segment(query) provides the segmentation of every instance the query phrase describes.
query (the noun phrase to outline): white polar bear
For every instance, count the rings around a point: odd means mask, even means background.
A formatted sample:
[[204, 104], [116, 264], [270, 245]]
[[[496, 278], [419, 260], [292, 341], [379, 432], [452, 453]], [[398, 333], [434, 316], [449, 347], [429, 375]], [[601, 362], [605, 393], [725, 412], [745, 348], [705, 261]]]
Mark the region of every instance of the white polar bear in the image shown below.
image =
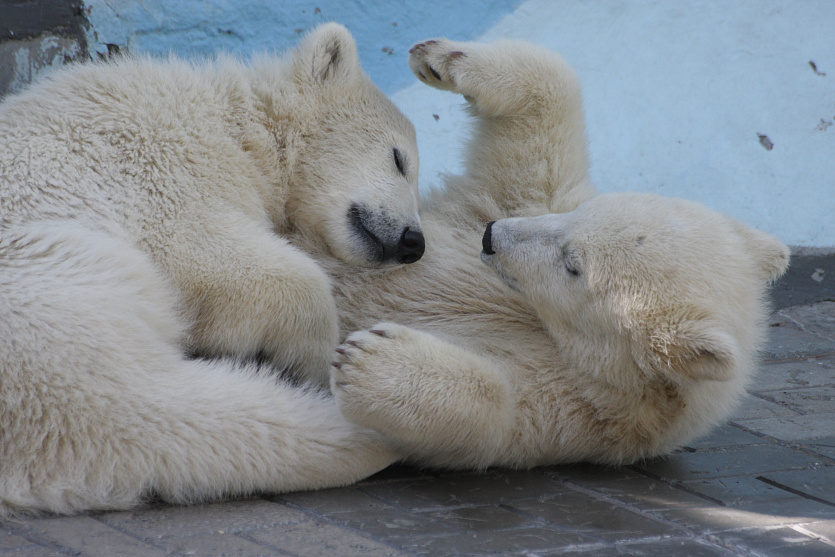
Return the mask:
[[725, 419], [754, 370], [756, 353], [764, 337], [767, 313], [766, 288], [788, 265], [788, 249], [776, 239], [692, 202], [631, 193], [594, 196], [588, 177], [584, 121], [578, 80], [564, 61], [549, 52], [518, 41], [480, 44], [433, 40], [414, 46], [409, 63], [419, 78], [430, 85], [464, 94], [476, 121], [464, 176], [447, 178], [445, 189], [434, 194], [421, 212], [429, 249], [421, 264], [383, 275], [345, 275], [331, 258], [320, 256], [336, 278], [337, 301], [346, 328], [373, 328], [353, 334], [338, 350], [331, 383], [346, 418], [387, 435], [410, 461], [442, 467], [530, 466], [581, 461], [620, 464], [667, 453]]
[[[418, 159], [413, 127], [360, 70], [353, 38], [340, 25], [327, 24], [314, 31], [287, 58], [265, 57], [248, 66], [227, 58], [200, 64], [130, 58], [72, 67], [0, 104], [0, 513], [23, 509], [60, 512], [131, 507], [153, 492], [170, 501], [192, 501], [259, 490], [280, 491], [347, 484], [383, 468], [395, 458], [377, 434], [344, 421], [331, 398], [313, 388], [295, 387], [240, 361], [257, 357], [298, 380], [327, 385], [330, 357], [338, 341], [337, 316], [328, 278], [315, 262], [281, 237], [293, 231], [347, 264], [379, 268], [418, 260], [424, 249], [417, 200]], [[188, 360], [183, 352], [226, 358], [216, 361]]]

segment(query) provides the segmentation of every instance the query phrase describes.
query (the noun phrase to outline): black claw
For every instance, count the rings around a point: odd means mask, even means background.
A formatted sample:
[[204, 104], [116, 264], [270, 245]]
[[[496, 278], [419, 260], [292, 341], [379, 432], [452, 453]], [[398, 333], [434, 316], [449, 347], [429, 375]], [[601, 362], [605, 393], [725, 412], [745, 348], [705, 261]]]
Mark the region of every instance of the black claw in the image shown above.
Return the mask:
[[442, 77], [441, 76], [433, 67], [429, 66], [429, 70], [432, 74], [437, 80], [442, 81]]
[[376, 330], [372, 329], [373, 330], [369, 330], [369, 332], [378, 336], [385, 337], [386, 337], [386, 333], [384, 331], [380, 330]]

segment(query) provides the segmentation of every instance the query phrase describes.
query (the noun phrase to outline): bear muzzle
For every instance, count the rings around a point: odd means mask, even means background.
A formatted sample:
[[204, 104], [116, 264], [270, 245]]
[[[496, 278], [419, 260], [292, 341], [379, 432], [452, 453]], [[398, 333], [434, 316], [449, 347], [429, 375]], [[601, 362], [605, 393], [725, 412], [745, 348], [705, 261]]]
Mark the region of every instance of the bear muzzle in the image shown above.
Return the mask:
[[425, 251], [425, 237], [418, 227], [411, 225], [400, 228], [396, 220], [379, 211], [373, 212], [361, 205], [352, 205], [348, 217], [351, 227], [369, 255], [368, 259], [378, 264], [393, 262], [401, 264], [410, 264], [420, 260]]

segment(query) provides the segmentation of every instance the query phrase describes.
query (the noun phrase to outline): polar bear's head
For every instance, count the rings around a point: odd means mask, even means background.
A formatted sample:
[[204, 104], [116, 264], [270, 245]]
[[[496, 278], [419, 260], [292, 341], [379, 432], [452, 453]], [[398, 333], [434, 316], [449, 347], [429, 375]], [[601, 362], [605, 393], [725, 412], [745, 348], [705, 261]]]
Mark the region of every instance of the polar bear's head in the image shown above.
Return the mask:
[[364, 73], [359, 64], [354, 40], [345, 28], [336, 24], [326, 24], [311, 32], [297, 49], [293, 63], [293, 79], [309, 114], [301, 142], [303, 147], [293, 165], [295, 169], [294, 182], [287, 206], [289, 219], [303, 232], [309, 231], [324, 241], [328, 249], [338, 258], [350, 264], [372, 267], [416, 262], [424, 253], [424, 242], [418, 210], [418, 154], [414, 127]]
[[622, 193], [596, 196], [569, 213], [500, 220], [488, 226], [484, 237], [482, 259], [498, 273], [509, 286], [527, 297], [553, 335], [584, 339], [579, 344], [605, 346], [612, 360], [605, 368], [624, 370], [621, 364], [612, 365], [618, 357], [647, 375], [662, 374], [675, 381], [700, 380], [728, 381], [745, 374], [763, 334], [767, 308], [764, 298], [767, 284], [782, 275], [788, 265], [789, 251], [779, 240], [692, 202], [644, 194]]

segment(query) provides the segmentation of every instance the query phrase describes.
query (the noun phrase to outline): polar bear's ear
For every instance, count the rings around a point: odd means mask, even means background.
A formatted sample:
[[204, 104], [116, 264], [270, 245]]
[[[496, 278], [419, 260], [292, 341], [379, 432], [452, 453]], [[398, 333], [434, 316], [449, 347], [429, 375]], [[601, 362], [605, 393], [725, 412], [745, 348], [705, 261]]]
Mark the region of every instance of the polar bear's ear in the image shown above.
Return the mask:
[[750, 252], [755, 256], [762, 279], [767, 282], [771, 282], [782, 276], [788, 267], [790, 256], [790, 251], [788, 247], [775, 237], [741, 223], [735, 223], [738, 231], [743, 238]]
[[650, 334], [651, 361], [656, 369], [660, 368], [668, 373], [693, 380], [705, 380], [726, 381], [732, 378], [738, 366], [739, 348], [735, 338], [720, 329], [718, 325], [707, 319], [696, 319], [661, 327]]
[[347, 29], [342, 25], [335, 23], [328, 23], [319, 26], [310, 32], [299, 46], [296, 52], [294, 62], [294, 73], [298, 82], [304, 84], [322, 84], [332, 81], [343, 82], [352, 78], [360, 69], [355, 41]]

